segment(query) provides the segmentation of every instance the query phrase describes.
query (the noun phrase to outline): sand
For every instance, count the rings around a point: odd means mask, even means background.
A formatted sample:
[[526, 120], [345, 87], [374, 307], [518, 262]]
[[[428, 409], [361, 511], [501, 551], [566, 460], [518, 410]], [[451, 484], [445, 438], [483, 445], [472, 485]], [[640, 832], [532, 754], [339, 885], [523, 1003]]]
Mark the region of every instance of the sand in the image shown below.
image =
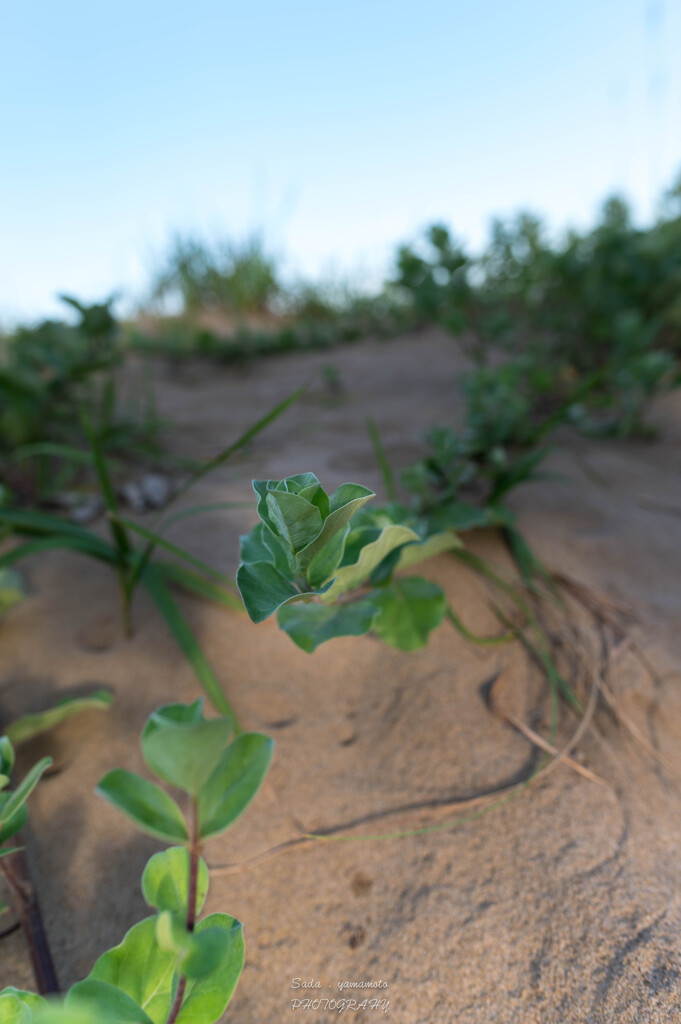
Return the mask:
[[[449, 800], [467, 800], [520, 778], [537, 757], [533, 745], [486, 706], [483, 688], [503, 672], [503, 705], [545, 735], [548, 710], [545, 681], [519, 645], [480, 650], [443, 625], [422, 652], [402, 655], [367, 637], [337, 640], [306, 656], [270, 621], [256, 627], [241, 616], [186, 598], [180, 599], [245, 728], [264, 730], [276, 739], [275, 762], [264, 790], [234, 829], [208, 846], [207, 859], [215, 868], [207, 910], [227, 910], [244, 921], [248, 963], [225, 1019], [248, 1024], [332, 1020], [336, 1011], [292, 1005], [297, 998], [339, 998], [339, 982], [388, 983], [363, 995], [389, 1000], [389, 1011], [366, 1009], [363, 1016], [406, 1024], [596, 1024], [681, 1021], [681, 711], [680, 662], [681, 402], [674, 396], [658, 401], [652, 414], [661, 434], [656, 442], [586, 441], [567, 433], [548, 463], [556, 478], [527, 486], [512, 496], [520, 526], [545, 563], [634, 610], [629, 632], [656, 671], [647, 673], [626, 649], [612, 668], [620, 708], [660, 758], [649, 753], [601, 706], [573, 756], [602, 780], [597, 784], [565, 765], [487, 811], [441, 807]], [[88, 687], [110, 687], [117, 697], [110, 713], [83, 716], [24, 753], [24, 762], [47, 748], [59, 768], [32, 797], [28, 852], [62, 986], [73, 982], [145, 912], [138, 885], [143, 864], [159, 844], [140, 836], [92, 793], [103, 772], [117, 765], [142, 770], [136, 739], [150, 710], [164, 701], [193, 699], [199, 692], [194, 676], [144, 594], [135, 602], [133, 639], [121, 636], [115, 583], [105, 567], [57, 552], [25, 563], [31, 596], [0, 625], [0, 704], [4, 720]], [[156, 366], [160, 412], [174, 419], [168, 442], [178, 455], [210, 456], [299, 383], [312, 379], [309, 394], [243, 456], [200, 485], [191, 502], [249, 499], [249, 478], [313, 470], [329, 488], [349, 479], [381, 487], [364, 421], [374, 415], [391, 459], [400, 467], [420, 453], [420, 434], [431, 424], [457, 421], [460, 411], [456, 379], [467, 363], [450, 337], [429, 333], [344, 347], [326, 353], [273, 358], [244, 369]], [[177, 524], [172, 537], [227, 572], [236, 568], [237, 537], [255, 521], [252, 510], [232, 510]], [[497, 629], [481, 580], [445, 556], [420, 570], [442, 584], [469, 627], [481, 633]], [[370, 841], [320, 841], [269, 857], [260, 855], [306, 832], [356, 823], [351, 834], [401, 831], [463, 819], [458, 825], [422, 835]], [[0, 984], [31, 985], [20, 934], [0, 942]], [[503, 567], [509, 565], [498, 536], [484, 532], [473, 539], [475, 549]], [[578, 723], [566, 711], [558, 742], [567, 740]]]

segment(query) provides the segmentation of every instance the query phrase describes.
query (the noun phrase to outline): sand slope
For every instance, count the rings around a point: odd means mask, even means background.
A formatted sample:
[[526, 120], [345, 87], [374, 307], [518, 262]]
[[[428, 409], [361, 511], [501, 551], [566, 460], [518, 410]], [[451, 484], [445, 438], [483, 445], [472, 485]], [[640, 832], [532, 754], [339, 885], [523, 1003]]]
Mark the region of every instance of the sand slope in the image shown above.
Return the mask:
[[[526, 536], [548, 564], [634, 607], [638, 621], [632, 632], [658, 672], [653, 679], [626, 653], [615, 666], [625, 712], [666, 760], [663, 769], [602, 710], [580, 744], [580, 758], [607, 783], [599, 786], [564, 766], [493, 811], [431, 834], [370, 842], [322, 842], [215, 875], [207, 910], [227, 909], [245, 922], [248, 964], [227, 1018], [247, 1023], [333, 1020], [331, 1011], [293, 1009], [292, 979], [320, 981], [323, 996], [337, 999], [339, 981], [388, 981], [389, 1019], [399, 1024], [565, 1024], [681, 1021], [681, 764], [680, 611], [681, 481], [679, 470], [681, 402], [669, 397], [655, 407], [662, 437], [655, 443], [590, 442], [568, 437], [549, 465], [561, 478], [519, 490], [513, 501]], [[525, 773], [537, 751], [486, 707], [480, 690], [504, 669], [504, 701], [519, 717], [543, 730], [548, 708], [544, 681], [519, 646], [479, 651], [443, 625], [426, 651], [406, 656], [370, 639], [339, 639], [310, 656], [299, 651], [270, 621], [258, 627], [231, 613], [183, 598], [183, 604], [244, 725], [276, 737], [275, 763], [266, 787], [235, 829], [208, 847], [208, 861], [217, 866], [247, 862], [300, 832], [365, 821], [354, 833], [405, 830], [458, 817], [438, 803], [474, 797]], [[142, 769], [134, 738], [156, 704], [197, 696], [195, 679], [143, 594], [135, 607], [135, 637], [125, 642], [118, 629], [115, 584], [104, 568], [70, 555], [54, 554], [26, 564], [32, 595], [0, 627], [0, 696], [3, 718], [37, 707], [86, 685], [109, 686], [117, 693], [114, 710], [67, 724], [47, 745], [61, 768], [33, 797], [29, 851], [62, 984], [74, 981], [145, 912], [137, 883], [145, 861], [158, 845], [139, 836], [91, 792], [100, 776], [114, 765]], [[248, 498], [250, 476], [279, 476], [312, 468], [329, 488], [349, 479], [380, 486], [364, 422], [374, 414], [390, 456], [399, 466], [418, 454], [422, 430], [458, 417], [456, 378], [466, 363], [451, 340], [435, 332], [388, 342], [370, 342], [327, 353], [270, 360], [244, 370], [159, 367], [158, 404], [175, 420], [171, 445], [180, 454], [211, 455], [263, 410], [327, 364], [334, 365], [343, 390], [332, 394], [317, 378], [308, 395], [242, 457], [201, 485], [192, 502]], [[235, 568], [237, 536], [253, 523], [252, 512], [235, 510], [179, 524], [173, 537], [227, 571]], [[481, 582], [459, 564], [442, 557], [424, 571], [442, 583], [470, 627], [483, 633], [497, 629]], [[0, 984], [30, 984], [19, 936], [0, 943]], [[503, 566], [507, 561], [497, 537], [480, 535], [475, 548]], [[565, 714], [563, 740], [577, 723]], [[413, 809], [385, 818], [385, 810], [407, 806]]]

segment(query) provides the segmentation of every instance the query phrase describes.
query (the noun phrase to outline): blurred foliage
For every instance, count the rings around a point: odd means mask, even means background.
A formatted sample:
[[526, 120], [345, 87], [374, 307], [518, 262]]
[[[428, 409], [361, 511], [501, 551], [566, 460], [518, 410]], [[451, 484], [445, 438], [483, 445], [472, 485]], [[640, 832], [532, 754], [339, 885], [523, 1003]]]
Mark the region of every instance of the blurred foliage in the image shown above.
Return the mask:
[[543, 405], [560, 406], [584, 432], [626, 435], [646, 434], [645, 411], [650, 396], [678, 383], [681, 352], [681, 182], [667, 196], [658, 220], [647, 230], [634, 227], [627, 204], [620, 198], [609, 198], [594, 229], [583, 234], [571, 231], [560, 244], [551, 244], [541, 220], [527, 213], [493, 223], [489, 244], [478, 260], [469, 258], [441, 225], [428, 229], [420, 246], [399, 250], [395, 282], [404, 303], [418, 321], [439, 323], [467, 341], [475, 361], [485, 368], [475, 387], [478, 405], [483, 391], [499, 416], [501, 430], [506, 430], [509, 417], [522, 429], [528, 402], [534, 412]]
[[464, 424], [459, 436], [450, 427], [434, 437], [423, 467], [407, 474], [423, 498], [424, 488], [476, 494], [484, 506], [536, 471], [534, 453], [554, 426], [568, 422], [588, 435], [645, 436], [651, 432], [646, 417], [651, 397], [681, 382], [681, 181], [665, 197], [657, 220], [647, 229], [636, 227], [624, 200], [609, 198], [592, 229], [552, 241], [542, 220], [528, 213], [494, 221], [483, 253], [473, 257], [442, 223], [430, 226], [419, 241], [399, 248], [392, 277], [373, 294], [361, 294], [340, 283], [284, 283], [281, 266], [258, 235], [236, 242], [210, 243], [193, 235], [177, 235], [154, 280], [151, 299], [158, 310], [119, 326], [112, 315], [112, 301], [88, 306], [68, 296], [61, 296], [79, 315], [76, 326], [52, 319], [0, 339], [0, 474], [20, 492], [26, 480], [16, 481], [16, 463], [30, 461], [34, 489], [42, 493], [54, 486], [55, 455], [45, 445], [68, 444], [80, 433], [77, 412], [85, 409], [107, 453], [129, 455], [153, 444], [160, 425], [150, 396], [134, 410], [125, 407], [115, 374], [124, 353], [133, 350], [179, 360], [198, 355], [222, 363], [244, 362], [265, 355], [328, 349], [340, 344], [437, 325], [453, 334], [474, 362], [463, 383]]
[[425, 517], [437, 512], [439, 528], [445, 527], [444, 514], [448, 525], [458, 530], [504, 522], [509, 518], [502, 506], [502, 500], [508, 492], [522, 483], [538, 477], [538, 468], [550, 450], [542, 444], [542, 439], [565, 416], [566, 406], [554, 402], [546, 376], [528, 360], [521, 359], [494, 369], [480, 367], [468, 374], [463, 380], [464, 426], [459, 432], [448, 426], [434, 428], [427, 435], [428, 450], [424, 458], [403, 470], [400, 480], [412, 496], [417, 513]]
[[58, 446], [69, 444], [81, 436], [80, 413], [85, 412], [91, 419], [106, 450], [129, 454], [139, 446], [145, 450], [153, 447], [159, 424], [151, 398], [147, 395], [136, 408], [122, 401], [115, 374], [123, 355], [118, 326], [112, 312], [113, 298], [99, 304], [85, 305], [70, 296], [60, 297], [78, 313], [78, 322], [74, 325], [62, 321], [46, 320], [33, 327], [22, 327], [0, 340], [0, 480], [43, 497], [70, 482], [74, 471], [72, 460], [66, 468]]
[[269, 312], [281, 289], [277, 276], [276, 260], [268, 254], [260, 237], [255, 235], [239, 243], [221, 243], [213, 245], [195, 236], [178, 234], [174, 239], [164, 263], [156, 274], [152, 289], [152, 300], [179, 299], [183, 309], [191, 313], [201, 310], [217, 309], [237, 314]]

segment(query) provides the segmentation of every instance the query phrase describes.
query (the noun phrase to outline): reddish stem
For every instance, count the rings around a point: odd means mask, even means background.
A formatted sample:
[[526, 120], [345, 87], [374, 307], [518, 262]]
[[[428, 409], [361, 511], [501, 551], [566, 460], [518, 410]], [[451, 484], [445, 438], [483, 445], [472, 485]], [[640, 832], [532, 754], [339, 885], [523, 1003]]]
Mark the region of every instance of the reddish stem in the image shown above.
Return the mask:
[[[190, 862], [189, 867], [188, 904], [186, 925], [189, 932], [195, 929], [198, 880], [198, 873], [201, 849], [198, 825], [198, 804], [196, 798], [192, 804], [191, 836], [189, 847]], [[175, 997], [166, 1024], [175, 1024], [183, 1003], [186, 986], [186, 977], [180, 977]]]
[[59, 993], [59, 987], [36, 892], [30, 877], [27, 861], [22, 850], [9, 856], [0, 859], [0, 867], [10, 887], [15, 911], [25, 932], [38, 992], [42, 995]]

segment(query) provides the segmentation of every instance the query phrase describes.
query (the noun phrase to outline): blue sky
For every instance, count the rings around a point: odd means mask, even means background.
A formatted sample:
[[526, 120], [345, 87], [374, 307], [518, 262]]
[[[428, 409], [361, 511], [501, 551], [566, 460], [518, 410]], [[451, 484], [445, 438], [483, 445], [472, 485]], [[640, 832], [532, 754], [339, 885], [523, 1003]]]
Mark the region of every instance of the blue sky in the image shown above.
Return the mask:
[[434, 219], [447, 221], [473, 249], [483, 243], [491, 216], [528, 208], [544, 214], [554, 228], [589, 224], [603, 198], [615, 189], [629, 195], [641, 220], [652, 216], [655, 200], [681, 169], [681, 0], [465, 0], [372, 0], [261, 2], [120, 0], [115, 5], [78, 0], [31, 0], [3, 5], [0, 69], [0, 320], [29, 319], [57, 311], [54, 295], [65, 289], [92, 301], [118, 288], [133, 296], [143, 290], [152, 263], [174, 230], [196, 229], [214, 238], [262, 229], [291, 274], [351, 273], [364, 279], [386, 271], [395, 246]]

